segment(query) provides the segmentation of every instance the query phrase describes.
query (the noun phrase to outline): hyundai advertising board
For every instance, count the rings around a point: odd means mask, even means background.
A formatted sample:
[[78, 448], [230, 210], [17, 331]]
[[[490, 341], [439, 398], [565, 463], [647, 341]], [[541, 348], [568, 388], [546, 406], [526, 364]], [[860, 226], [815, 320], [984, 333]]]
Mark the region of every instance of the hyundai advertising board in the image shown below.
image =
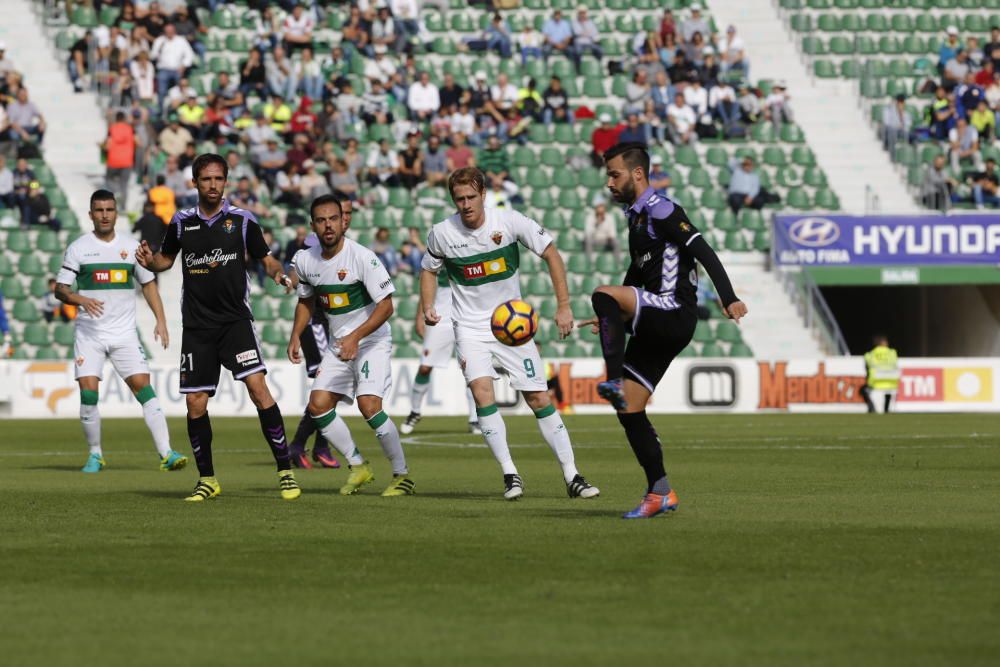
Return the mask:
[[773, 245], [776, 262], [786, 265], [821, 266], [954, 265], [995, 265], [1000, 263], [1000, 216], [975, 215], [961, 216], [909, 216], [777, 215], [773, 224]]

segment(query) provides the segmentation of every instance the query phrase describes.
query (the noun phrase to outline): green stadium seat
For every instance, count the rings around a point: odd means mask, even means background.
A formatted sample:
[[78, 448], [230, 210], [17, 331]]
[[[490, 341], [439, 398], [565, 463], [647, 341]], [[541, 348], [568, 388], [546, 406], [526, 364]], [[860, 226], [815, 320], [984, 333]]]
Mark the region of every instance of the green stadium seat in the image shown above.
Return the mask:
[[454, 42], [450, 39], [446, 37], [437, 37], [433, 40], [432, 49], [436, 54], [444, 56], [454, 56], [457, 52]]
[[7, 231], [6, 240], [6, 248], [16, 253], [20, 254], [29, 253], [32, 249], [32, 244], [29, 236], [26, 231], [18, 230]]
[[48, 277], [37, 276], [31, 279], [29, 290], [29, 293], [36, 298], [41, 298], [47, 296], [51, 290], [48, 288]]
[[16, 271], [13, 262], [4, 254], [0, 250], [0, 277], [10, 277], [16, 275]]
[[714, 341], [715, 337], [711, 327], [706, 321], [699, 321], [696, 325], [692, 340], [699, 343], [709, 343]]
[[774, 167], [784, 167], [787, 163], [787, 159], [783, 150], [777, 147], [769, 146], [764, 149], [763, 154], [763, 164]]
[[49, 329], [48, 324], [44, 322], [37, 322], [26, 325], [23, 331], [23, 341], [34, 346], [46, 346], [51, 345], [52, 339]]
[[546, 166], [554, 168], [563, 169], [566, 167], [566, 160], [561, 151], [553, 147], [542, 148], [539, 156], [541, 163]]
[[811, 203], [807, 192], [801, 188], [793, 188], [788, 191], [785, 203], [789, 207], [801, 210], [807, 210], [811, 208]]
[[570, 255], [567, 261], [567, 267], [569, 272], [575, 274], [587, 274], [591, 272], [592, 268], [589, 258], [585, 254], [579, 253], [575, 253]]
[[288, 337], [283, 329], [279, 325], [272, 323], [268, 323], [263, 326], [261, 333], [261, 337], [264, 342], [271, 345], [279, 346], [287, 346], [288, 342]]
[[72, 10], [71, 17], [71, 21], [74, 25], [85, 28], [96, 28], [99, 24], [98, 16], [93, 6], [77, 6]]
[[728, 204], [726, 195], [721, 191], [713, 189], [708, 189], [703, 191], [700, 200], [700, 205], [704, 208], [710, 210], [721, 210], [726, 208]]
[[803, 172], [803, 183], [813, 188], [824, 187], [828, 184], [825, 175], [820, 168], [816, 167], [805, 168]]
[[251, 306], [254, 317], [257, 321], [267, 322], [276, 319], [276, 314], [272, 302], [269, 298], [262, 296], [255, 296], [251, 298]]
[[212, 25], [223, 30], [233, 30], [237, 28], [238, 24], [235, 16], [229, 9], [221, 8], [216, 10], [212, 17]]
[[828, 188], [821, 188], [816, 191], [815, 198], [815, 205], [817, 208], [829, 210], [840, 210], [840, 205], [839, 200], [834, 192]]
[[58, 233], [51, 230], [43, 230], [39, 232], [37, 239], [37, 245], [38, 249], [50, 254], [57, 253], [61, 254], [65, 249], [59, 237]]
[[851, 59], [852, 60], [843, 60], [840, 64], [840, 76], [843, 78], [855, 79], [860, 77], [861, 69], [861, 65], [859, 61]]
[[836, 36], [831, 38], [828, 46], [831, 53], [835, 55], [851, 55], [855, 53], [855, 47], [853, 39], [841, 36]]
[[783, 167], [778, 170], [776, 175], [778, 184], [785, 188], [800, 186], [803, 182], [799, 173], [792, 167]]
[[731, 343], [735, 343], [743, 341], [739, 326], [734, 322], [729, 320], [725, 320], [717, 323], [715, 330], [715, 337], [720, 341]]
[[710, 173], [705, 169], [700, 167], [692, 168], [688, 175], [688, 181], [691, 186], [703, 189], [714, 187]]
[[538, 209], [546, 210], [554, 208], [555, 205], [548, 190], [544, 189], [534, 189], [531, 195], [530, 202], [532, 207]]
[[289, 322], [293, 322], [297, 303], [297, 299], [290, 294], [289, 297], [281, 300], [278, 311], [279, 319]]
[[753, 249], [762, 252], [769, 252], [771, 244], [770, 233], [769, 231], [765, 229], [755, 231], [752, 243]]
[[751, 358], [754, 356], [750, 347], [742, 342], [735, 342], [730, 347], [728, 356], [735, 358]]
[[55, 325], [53, 332], [53, 338], [56, 343], [63, 346], [74, 346], [75, 329], [74, 324], [60, 323]]
[[33, 358], [39, 360], [53, 360], [61, 358], [62, 355], [52, 346], [37, 347]]
[[790, 25], [793, 31], [798, 32], [810, 32], [813, 28], [813, 22], [812, 17], [808, 14], [793, 14], [790, 18]]
[[596, 271], [606, 275], [614, 275], [623, 273], [626, 267], [610, 253], [602, 253], [597, 255], [595, 266]]
[[737, 229], [736, 217], [730, 209], [727, 207], [718, 210], [714, 213], [712, 226], [713, 228], [725, 231], [733, 230]]
[[707, 343], [703, 345], [700, 352], [700, 356], [714, 358], [723, 357], [727, 356], [724, 350], [717, 343], [711, 342], [713, 343]]
[[583, 88], [583, 96], [585, 97], [601, 99], [607, 97], [604, 86], [604, 79], [601, 77], [589, 77], [584, 79]]
[[558, 169], [554, 171], [552, 182], [556, 187], [563, 188], [576, 188], [578, 184], [577, 172], [566, 169]]
[[675, 162], [680, 165], [690, 167], [696, 167], [700, 166], [700, 159], [697, 152], [693, 147], [686, 145], [681, 145], [676, 148], [674, 159]]
[[733, 230], [726, 233], [724, 240], [724, 246], [727, 250], [735, 252], [745, 252], [750, 250], [750, 247], [744, 235], [738, 230]]
[[765, 225], [763, 214], [758, 210], [750, 208], [742, 208], [739, 213], [738, 219], [740, 228], [755, 230], [765, 229]]
[[553, 141], [553, 137], [552, 130], [543, 124], [535, 123], [529, 126], [528, 135], [529, 142], [535, 145], [551, 144]]
[[812, 56], [826, 55], [826, 46], [820, 38], [812, 36], [807, 36], [802, 39], [802, 49], [805, 54]]
[[44, 275], [46, 271], [39, 258], [33, 254], [23, 254], [18, 261], [18, 270], [21, 275], [31, 277]]
[[0, 291], [2, 291], [5, 299], [9, 302], [27, 297], [29, 293], [25, 288], [20, 279], [13, 275], [0, 279]]
[[840, 16], [833, 14], [820, 14], [817, 19], [816, 25], [818, 29], [823, 32], [840, 32], [841, 28]]
[[838, 77], [838, 72], [836, 66], [831, 61], [823, 60], [816, 60], [814, 63], [814, 73], [817, 78], [825, 78], [829, 79]]
[[804, 167], [811, 167], [816, 165], [816, 160], [814, 155], [810, 149], [804, 146], [797, 146], [793, 148], [791, 157], [794, 164]]
[[14, 319], [21, 322], [28, 323], [37, 322], [43, 319], [42, 315], [35, 303], [23, 299], [16, 302], [11, 312]]

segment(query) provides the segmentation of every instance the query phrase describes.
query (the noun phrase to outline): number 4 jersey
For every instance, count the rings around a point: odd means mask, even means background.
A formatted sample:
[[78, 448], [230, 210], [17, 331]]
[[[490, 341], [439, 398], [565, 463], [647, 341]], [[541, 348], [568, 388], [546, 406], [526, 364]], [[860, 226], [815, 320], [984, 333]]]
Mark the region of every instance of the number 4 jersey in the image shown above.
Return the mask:
[[80, 237], [67, 248], [61, 269], [56, 279], [58, 283], [72, 286], [75, 280], [77, 284], [77, 293], [103, 302], [103, 314], [96, 318], [89, 315], [84, 308], [79, 308], [76, 323], [77, 332], [103, 340], [114, 340], [136, 334], [136, 307], [135, 280], [144, 285], [153, 280], [155, 275], [135, 262], [135, 252], [139, 244], [134, 238], [117, 233], [111, 241], [102, 241], [92, 232]]
[[519, 278], [520, 243], [539, 257], [552, 242], [551, 236], [536, 222], [514, 210], [487, 208], [485, 212], [485, 223], [477, 229], [470, 229], [463, 224], [458, 213], [434, 225], [428, 237], [427, 252], [422, 259], [422, 268], [434, 272], [447, 271], [452, 286], [453, 306], [452, 316], [458, 337], [487, 341], [495, 340], [491, 331], [490, 322], [493, 310], [503, 302], [521, 297]]
[[[329, 325], [328, 349], [337, 349], [337, 340], [356, 329], [369, 318], [377, 303], [391, 295], [395, 290], [389, 274], [374, 252], [345, 237], [342, 249], [331, 259], [323, 258], [321, 245], [298, 251], [291, 262], [300, 280], [297, 293], [300, 298], [316, 297], [316, 308], [326, 314]], [[387, 321], [363, 340], [368, 343], [382, 340], [391, 341], [390, 327]]]

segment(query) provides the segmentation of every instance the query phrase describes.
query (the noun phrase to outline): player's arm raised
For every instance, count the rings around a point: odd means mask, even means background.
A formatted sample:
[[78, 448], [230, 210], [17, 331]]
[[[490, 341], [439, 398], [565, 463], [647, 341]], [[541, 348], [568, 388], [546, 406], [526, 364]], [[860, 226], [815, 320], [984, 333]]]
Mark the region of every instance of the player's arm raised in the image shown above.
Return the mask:
[[557, 310], [555, 316], [555, 321], [561, 338], [566, 338], [572, 331], [574, 327], [573, 315], [570, 305], [570, 301], [565, 264], [559, 252], [554, 243], [550, 243], [541, 256], [548, 266], [549, 272], [552, 282], [557, 304]]
[[154, 329], [154, 339], [159, 340], [165, 350], [169, 345], [169, 334], [165, 314], [161, 297], [155, 280], [151, 280], [142, 285], [143, 296], [154, 315], [156, 322]]
[[738, 324], [740, 319], [749, 313], [747, 307], [736, 295], [726, 271], [717, 255], [701, 234], [697, 232], [687, 219], [686, 215], [678, 208], [671, 217], [657, 224], [662, 226], [675, 243], [686, 248], [705, 269], [712, 281], [723, 305], [723, 309], [727, 316]]

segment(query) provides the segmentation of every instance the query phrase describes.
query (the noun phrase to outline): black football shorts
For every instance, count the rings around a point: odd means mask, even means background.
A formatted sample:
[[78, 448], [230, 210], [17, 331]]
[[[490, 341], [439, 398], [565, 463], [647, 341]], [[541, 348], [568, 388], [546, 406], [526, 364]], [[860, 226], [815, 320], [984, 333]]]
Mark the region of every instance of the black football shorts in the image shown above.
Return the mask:
[[631, 322], [626, 323], [626, 329], [632, 334], [626, 346], [624, 361], [624, 377], [641, 384], [652, 393], [673, 360], [691, 342], [697, 322], [696, 309], [683, 307], [671, 309], [656, 307], [657, 298], [648, 299], [637, 298], [637, 311]]
[[267, 372], [258, 338], [251, 320], [239, 320], [224, 326], [204, 329], [183, 329], [180, 374], [180, 393], [206, 392], [211, 396], [216, 393], [221, 367], [228, 369], [236, 380], [242, 380], [255, 373]]

